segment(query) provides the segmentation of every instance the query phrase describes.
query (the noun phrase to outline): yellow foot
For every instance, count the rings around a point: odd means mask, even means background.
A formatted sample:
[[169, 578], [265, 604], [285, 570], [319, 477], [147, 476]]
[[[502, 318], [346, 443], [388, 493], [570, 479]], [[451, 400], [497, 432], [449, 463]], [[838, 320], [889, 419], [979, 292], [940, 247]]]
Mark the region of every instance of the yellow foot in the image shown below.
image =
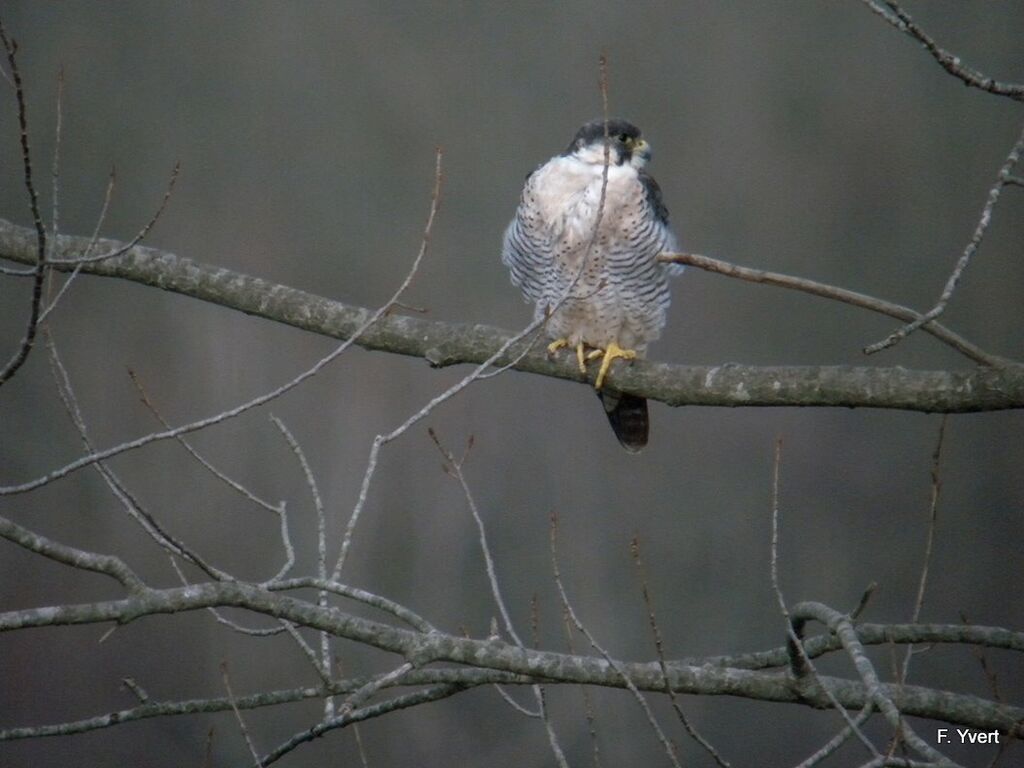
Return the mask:
[[[579, 342], [575, 347], [579, 368], [582, 373], [586, 373], [585, 360], [593, 358], [593, 352], [589, 357], [585, 355], [585, 346], [583, 342]], [[551, 342], [547, 347], [548, 354], [553, 354], [562, 348], [571, 346], [571, 342], [566, 338], [561, 338]]]
[[[595, 389], [601, 389], [608, 371], [613, 360], [617, 358], [628, 360], [636, 359], [636, 351], [624, 349], [620, 348], [617, 343], [613, 342], [603, 351], [603, 357], [597, 378], [595, 384]], [[596, 350], [599, 354], [602, 350]]]
[[581, 340], [576, 347], [576, 352], [578, 364], [581, 373], [586, 374], [586, 360], [591, 358], [585, 355], [585, 345]]
[[566, 338], [561, 338], [553, 341], [547, 346], [547, 350], [549, 354], [553, 354], [560, 349], [564, 347], [569, 346], [569, 340]]

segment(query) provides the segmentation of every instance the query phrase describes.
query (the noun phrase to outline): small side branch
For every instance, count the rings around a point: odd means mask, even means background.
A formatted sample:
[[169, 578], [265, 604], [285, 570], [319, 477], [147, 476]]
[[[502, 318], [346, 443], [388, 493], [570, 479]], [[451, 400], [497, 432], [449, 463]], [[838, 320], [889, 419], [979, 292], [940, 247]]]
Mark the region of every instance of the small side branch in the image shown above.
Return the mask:
[[32, 552], [72, 567], [104, 574], [115, 579], [131, 592], [138, 593], [145, 590], [145, 585], [131, 569], [120, 559], [114, 556], [90, 552], [62, 544], [24, 527], [4, 517], [0, 517], [0, 536]]
[[978, 364], [989, 366], [1005, 365], [1010, 362], [987, 352], [930, 318], [926, 319], [914, 310], [880, 299], [838, 287], [803, 278], [763, 270], [744, 267], [703, 255], [687, 253], [664, 253], [658, 259], [666, 262], [693, 266], [703, 270], [747, 281], [795, 290], [830, 299], [909, 322], [919, 322], [922, 329]]
[[1024, 151], [1024, 128], [1011, 149], [992, 186], [989, 191], [986, 202], [972, 236], [953, 269], [937, 302], [929, 311], [898, 329], [883, 340], [864, 348], [865, 354], [872, 354], [892, 346], [914, 331], [939, 317], [944, 311], [958, 285], [964, 271], [980, 246], [990, 224], [1003, 187], [1007, 184], [1012, 172]]
[[874, 0], [863, 0], [866, 6], [897, 29], [921, 43], [936, 61], [950, 74], [959, 79], [966, 85], [994, 94], [1004, 96], [1019, 101], [1024, 101], [1024, 85], [997, 81], [972, 68], [962, 64], [959, 57], [940, 47], [930, 35], [917, 25], [895, 0], [884, 0], [884, 6]]

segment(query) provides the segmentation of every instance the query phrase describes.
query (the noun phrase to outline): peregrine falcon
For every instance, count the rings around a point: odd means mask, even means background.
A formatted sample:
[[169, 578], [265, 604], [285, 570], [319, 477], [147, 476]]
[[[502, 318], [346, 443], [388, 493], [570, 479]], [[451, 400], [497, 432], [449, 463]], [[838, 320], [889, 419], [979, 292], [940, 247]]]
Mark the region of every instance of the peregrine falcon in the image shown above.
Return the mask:
[[594, 120], [581, 126], [567, 149], [528, 175], [516, 214], [505, 232], [502, 259], [527, 301], [535, 303], [535, 319], [547, 318], [547, 331], [554, 340], [548, 348], [552, 354], [564, 346], [574, 349], [580, 370], [586, 374], [586, 361], [601, 357], [595, 385], [617, 439], [629, 452], [637, 452], [647, 443], [649, 426], [646, 400], [604, 387], [611, 363], [617, 358], [628, 360], [643, 356], [647, 345], [658, 337], [664, 326], [670, 299], [667, 277], [674, 269], [656, 260], [659, 253], [677, 249], [657, 182], [644, 170], [652, 152], [637, 127], [622, 119]]

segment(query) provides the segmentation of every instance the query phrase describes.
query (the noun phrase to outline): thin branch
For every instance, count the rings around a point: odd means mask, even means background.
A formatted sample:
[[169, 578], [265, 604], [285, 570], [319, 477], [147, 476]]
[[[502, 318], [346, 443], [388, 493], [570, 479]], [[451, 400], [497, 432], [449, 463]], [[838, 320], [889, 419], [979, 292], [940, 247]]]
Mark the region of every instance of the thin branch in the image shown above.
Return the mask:
[[[475, 381], [507, 353], [510, 348], [527, 337], [545, 323], [544, 319], [537, 319], [513, 337], [509, 338], [492, 354], [475, 368], [465, 377], [431, 400], [418, 411], [406, 419], [403, 423], [387, 434], [378, 434], [372, 444], [356, 504], [346, 527], [341, 549], [332, 576], [332, 580], [339, 577], [352, 542], [354, 531], [366, 502], [371, 482], [376, 469], [380, 451], [385, 445], [405, 434], [410, 428], [433, 412], [435, 408], [453, 397]], [[1, 496], [4, 489], [0, 489]]]
[[[184, 437], [178, 436], [176, 440], [189, 454], [196, 462], [214, 477], [237, 493], [256, 505], [280, 517], [283, 503], [273, 504], [261, 498], [244, 486], [221, 471], [201, 455]], [[160, 424], [167, 430], [172, 430], [171, 424], [165, 418], [149, 396], [139, 377], [134, 370], [128, 369], [128, 375], [139, 394], [141, 402]]]
[[[594, 709], [587, 686], [580, 686], [580, 691], [582, 696], [584, 708], [584, 716], [587, 724], [587, 728], [592, 746], [593, 768], [601, 768], [600, 751], [596, 727], [596, 718], [594, 714]], [[574, 640], [573, 626], [567, 611], [563, 608], [563, 623], [567, 641], [567, 645], [570, 655], [576, 655]]]
[[[63, 65], [58, 69], [57, 84], [56, 109], [54, 136], [54, 148], [51, 166], [52, 197], [51, 228], [48, 259], [53, 256], [52, 249], [59, 233], [60, 171], [60, 155], [63, 133], [63, 99], [65, 79]], [[55, 274], [50, 270], [47, 277], [47, 292], [49, 297]], [[46, 315], [45, 309], [40, 315], [39, 322], [42, 323]]]
[[[132, 493], [105, 462], [97, 462], [94, 467], [127, 514], [161, 547], [173, 555], [177, 555], [190, 562], [212, 578], [221, 580], [230, 579], [230, 575], [208, 563], [197, 553], [166, 530], [157, 518], [145, 508], [138, 498]], [[76, 429], [83, 445], [87, 451], [95, 450], [68, 374], [58, 353], [56, 345], [48, 326], [44, 326], [44, 334], [49, 354], [52, 377], [65, 410]]]
[[[929, 518], [924, 555], [915, 602], [911, 617], [911, 623], [917, 624], [924, 605], [924, 601], [932, 555], [937, 524], [938, 505], [942, 486], [939, 470], [948, 418], [944, 416], [940, 423], [936, 444], [932, 456]], [[907, 647], [898, 681], [902, 683], [906, 681], [914, 648], [912, 644]]]
[[[277, 626], [266, 628], [247, 627], [226, 617], [215, 607], [211, 606], [207, 609], [214, 618], [217, 623], [235, 632], [252, 637], [269, 637], [284, 633], [288, 630], [287, 622], [279, 621]], [[189, 585], [189, 581], [174, 555], [169, 557], [170, 564], [184, 587]]]
[[[318, 544], [317, 577], [326, 581], [326, 526], [324, 508], [314, 475], [301, 447], [285, 424], [277, 417], [271, 414], [271, 420], [278, 428], [298, 460], [314, 503], [317, 519], [317, 540]], [[322, 631], [319, 636], [320, 642], [320, 655], [319, 664], [314, 664], [329, 684], [331, 677], [331, 655], [330, 637], [328, 633]], [[282, 527], [282, 535], [286, 549], [289, 553], [287, 566], [275, 577], [274, 581], [280, 580], [287, 574], [294, 562], [294, 553], [287, 535], [287, 525]], [[334, 717], [333, 699], [328, 697], [325, 701], [325, 718]], [[319, 607], [326, 608], [328, 603], [328, 592], [320, 589], [317, 603]]]
[[8, 540], [27, 550], [72, 567], [107, 575], [116, 580], [132, 593], [142, 592], [146, 587], [139, 577], [118, 557], [90, 552], [62, 544], [24, 527], [5, 517], [0, 517], [0, 537]]
[[340, 715], [345, 716], [360, 708], [363, 703], [379, 691], [390, 686], [402, 684], [402, 680], [415, 668], [413, 662], [405, 662], [389, 672], [377, 676], [372, 679], [348, 696], [340, 708]]
[[506, 691], [502, 685], [496, 683], [493, 687], [508, 706], [520, 714], [531, 719], [542, 719], [543, 713], [537, 709], [537, 711], [531, 710], [520, 704]]
[[869, 719], [874, 710], [873, 704], [869, 703], [861, 711], [853, 721], [852, 725], [845, 725], [833, 738], [814, 753], [794, 767], [796, 768], [812, 768], [837, 751]]
[[436, 632], [437, 630], [431, 623], [409, 609], [393, 601], [378, 595], [334, 581], [303, 577], [265, 583], [263, 587], [270, 591], [284, 591], [296, 589], [309, 588], [325, 591], [360, 602], [390, 614], [422, 633]]
[[648, 621], [654, 641], [659, 664], [666, 681], [666, 691], [669, 697], [672, 707], [681, 723], [688, 734], [694, 741], [704, 749], [721, 768], [730, 768], [730, 763], [722, 757], [718, 751], [696, 730], [684, 712], [675, 693], [668, 682], [668, 674], [663, 643], [650, 592], [645, 568], [641, 555], [639, 538], [634, 537], [630, 546], [631, 553], [640, 578], [642, 595], [648, 615]]
[[[301, 634], [296, 626], [290, 622], [282, 621], [280, 623], [310, 663], [322, 683], [329, 686], [333, 680], [331, 673], [330, 659], [324, 664], [316, 652]], [[334, 715], [333, 706], [329, 713], [324, 714]], [[325, 701], [333, 701], [328, 696]]]
[[175, 185], [180, 173], [180, 162], [176, 161], [173, 167], [162, 199], [154, 213], [133, 238], [127, 242], [100, 254], [92, 254], [86, 253], [75, 257], [55, 260], [55, 264], [59, 263], [63, 268], [84, 266], [118, 258], [124, 255], [143, 241], [161, 217], [174, 192]]
[[[106, 218], [116, 181], [116, 173], [112, 167], [106, 187], [103, 202], [97, 220], [85, 251], [86, 256], [91, 253], [99, 238], [99, 233]], [[45, 321], [69, 289], [75, 277], [80, 273], [82, 265], [78, 265], [71, 273], [40, 315], [40, 322]], [[60, 235], [56, 232], [51, 239], [50, 251], [52, 255], [55, 248], [60, 239]], [[51, 269], [51, 277], [57, 271]]]
[[150, 698], [147, 692], [131, 677], [122, 678], [123, 685], [131, 691], [142, 704], [149, 702]]
[[922, 756], [941, 766], [956, 766], [953, 762], [917, 735], [907, 722], [897, 706], [884, 689], [854, 630], [848, 617], [819, 603], [803, 602], [793, 607], [791, 614], [791, 624], [798, 637], [805, 622], [812, 619], [823, 623], [840, 638], [867, 690], [869, 698], [894, 729], [898, 730], [908, 745]]
[[[488, 545], [485, 526], [462, 470], [462, 461], [455, 458], [442, 444], [434, 428], [428, 428], [428, 434], [445, 460], [444, 471], [458, 482], [477, 528], [478, 540], [484, 560], [485, 568], [492, 596], [502, 618], [504, 630], [517, 646], [525, 647], [515, 628], [503, 597], [494, 561]], [[472, 439], [467, 445], [472, 446]]]
[[[0, 495], [25, 492], [40, 487], [80, 469], [159, 440], [175, 438], [229, 420], [279, 397], [315, 375], [323, 368], [343, 353], [366, 331], [387, 314], [393, 302], [397, 300], [409, 285], [422, 257], [422, 250], [402, 284], [389, 301], [361, 322], [352, 335], [325, 357], [296, 377], [273, 390], [218, 414], [172, 429], [150, 434], [105, 450], [91, 453], [45, 476], [20, 486], [0, 488]], [[139, 248], [126, 250], [125, 257]], [[1, 231], [7, 222], [0, 222]], [[441, 156], [438, 151], [438, 164]]]
[[937, 302], [929, 311], [898, 329], [883, 340], [864, 348], [865, 354], [872, 354], [892, 346], [925, 324], [934, 320], [943, 313], [972, 257], [981, 244], [992, 218], [995, 207], [999, 200], [1002, 189], [1024, 150], [1024, 128], [998, 173], [996, 181], [990, 189], [982, 212], [971, 239], [958, 260]]
[[[0, 742], [36, 738], [70, 735], [104, 729], [135, 721], [159, 717], [204, 714], [229, 711], [236, 707], [240, 710], [261, 709], [320, 698], [326, 695], [342, 695], [353, 692], [370, 681], [367, 677], [335, 681], [331, 686], [306, 687], [268, 691], [236, 697], [233, 703], [226, 697], [217, 697], [176, 701], [146, 701], [137, 706], [75, 721], [0, 730]], [[410, 685], [457, 685], [465, 689], [493, 684], [497, 681], [526, 684], [530, 678], [493, 670], [451, 669], [413, 671], [403, 683]]]
[[[564, 611], [578, 631], [585, 636], [592, 648], [597, 651], [620, 678], [643, 710], [645, 717], [663, 748], [670, 762], [677, 768], [681, 768], [675, 748], [660, 726], [649, 704], [621, 663], [613, 659], [597, 641], [577, 616], [570, 602], [562, 581], [558, 563], [557, 550], [557, 515], [552, 512], [549, 539], [551, 560], [553, 575], [563, 606]], [[672, 688], [668, 679], [664, 678], [663, 688]]]
[[800, 633], [801, 625], [795, 626], [781, 589], [778, 568], [779, 554], [780, 506], [780, 474], [782, 450], [782, 439], [778, 438], [775, 444], [771, 488], [771, 555], [770, 564], [771, 584], [781, 612], [786, 621], [787, 633], [787, 647], [790, 658], [790, 672], [798, 687], [802, 688], [801, 695], [806, 695], [805, 681], [810, 677], [824, 693], [834, 709], [838, 710], [846, 725], [873, 757], [882, 757], [877, 749], [867, 736], [863, 733], [847, 709], [824, 684], [822, 678], [804, 647]]
[[972, 68], [962, 64], [959, 57], [942, 48], [922, 29], [910, 17], [894, 0], [885, 0], [886, 9], [874, 0], [862, 0], [866, 6], [897, 29], [921, 43], [931, 55], [948, 73], [961, 80], [965, 85], [1020, 101], [1024, 101], [1024, 85], [997, 81]]
[[381, 716], [392, 712], [449, 697], [465, 689], [460, 685], [438, 685], [415, 692], [396, 697], [377, 704], [347, 713], [317, 724], [308, 729], [297, 734], [258, 760], [255, 765], [262, 767], [271, 765], [301, 745], [322, 736], [327, 732], [359, 722]]
[[245, 722], [235, 700], [235, 697], [230, 682], [227, 661], [220, 664], [223, 684], [241, 733], [254, 760], [258, 763], [260, 759]]
[[[441, 443], [435, 431], [431, 427], [427, 432], [446, 462], [444, 470], [458, 481], [477, 528], [479, 542], [492, 595], [501, 615], [505, 630], [519, 648], [525, 647], [515, 628], [503, 597], [495, 565], [487, 540], [485, 524], [480, 514], [462, 469], [463, 463], [473, 443], [472, 438], [467, 442], [466, 452], [461, 459], [456, 459]], [[568, 764], [548, 715], [543, 688], [536, 684], [532, 689], [537, 706], [537, 715], [543, 722], [550, 746], [556, 761], [561, 768], [568, 768]], [[516, 706], [526, 714], [533, 714]], [[504, 692], [498, 691], [505, 697]]]
[[5, 27], [0, 20], [0, 39], [6, 52], [15, 89], [20, 138], [24, 185], [29, 197], [29, 204], [35, 228], [36, 252], [33, 273], [33, 281], [29, 315], [25, 332], [18, 349], [0, 372], [0, 386], [10, 379], [24, 363], [33, 347], [38, 327], [47, 262], [47, 237], [40, 211], [38, 195], [34, 185], [27, 119], [27, 107], [23, 85], [17, 61], [17, 43], [8, 37]]
[[[702, 255], [686, 253], [664, 253], [659, 256], [659, 261], [693, 266], [703, 270], [747, 281], [795, 290], [830, 299], [906, 321], [914, 321], [921, 318], [920, 314], [908, 308], [867, 295], [807, 279], [763, 270], [744, 267]], [[1009, 361], [986, 352], [935, 321], [928, 321], [921, 326], [924, 330], [970, 359], [982, 365], [995, 367], [1006, 365]]]

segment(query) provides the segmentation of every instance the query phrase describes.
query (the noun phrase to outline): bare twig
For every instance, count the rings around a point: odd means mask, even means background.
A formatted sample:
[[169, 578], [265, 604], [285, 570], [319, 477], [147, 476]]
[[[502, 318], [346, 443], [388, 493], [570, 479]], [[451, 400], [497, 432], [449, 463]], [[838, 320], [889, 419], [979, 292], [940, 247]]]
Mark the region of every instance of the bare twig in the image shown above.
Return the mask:
[[[990, 664], [988, 655], [984, 647], [972, 647], [971, 651], [978, 661], [983, 674], [989, 687], [993, 700], [997, 702], [1003, 702], [1004, 700], [1000, 687], [997, 673]], [[1009, 748], [1012, 740], [1001, 740], [997, 752], [986, 768], [994, 768]], [[970, 625], [970, 621], [965, 613], [961, 611], [960, 617], [963, 624]]]
[[865, 589], [860, 598], [857, 605], [850, 614], [850, 619], [855, 620], [859, 618], [866, 608], [878, 587], [877, 582], [872, 581]]
[[[326, 526], [324, 508], [313, 472], [298, 442], [283, 422], [275, 416], [271, 415], [271, 419], [281, 432], [299, 462], [307, 483], [315, 507], [317, 520], [317, 575], [319, 579], [326, 580]], [[325, 682], [330, 682], [331, 659], [332, 655], [329, 634], [325, 632], [320, 632], [320, 661], [318, 668], [326, 677]], [[319, 590], [317, 604], [321, 608], [326, 608], [328, 604], [328, 591]], [[333, 699], [328, 697], [325, 701], [325, 718], [334, 717]], [[288, 570], [282, 570], [274, 580], [280, 580]], [[289, 560], [289, 570], [294, 560], [293, 555]], [[286, 549], [290, 550], [290, 542], [286, 539]]]
[[428, 428], [428, 434], [446, 461], [445, 471], [458, 481], [477, 528], [480, 546], [484, 559], [485, 567], [493, 598], [501, 616], [505, 631], [517, 646], [524, 647], [523, 642], [516, 630], [503, 598], [495, 565], [487, 540], [485, 526], [462, 470], [462, 460], [455, 458], [442, 444], [434, 428]]
[[360, 757], [360, 761], [363, 768], [369, 768], [368, 758], [365, 750], [358, 724], [352, 723], [353, 736], [354, 735], [358, 753]]
[[[758, 269], [743, 267], [702, 255], [686, 253], [664, 253], [659, 256], [660, 261], [694, 266], [700, 269], [751, 282], [792, 289], [845, 303], [902, 320], [914, 321], [922, 316], [911, 309], [860, 293], [806, 279]], [[982, 365], [997, 367], [1009, 362], [983, 350], [935, 321], [927, 321], [921, 328], [970, 359]]]
[[851, 725], [846, 725], [827, 743], [807, 758], [799, 763], [795, 768], [812, 768], [834, 753], [854, 735], [855, 731], [861, 727], [870, 717], [874, 710], [873, 705], [869, 702], [861, 711], [853, 721]]
[[[19, 486], [0, 488], [0, 495], [26, 492], [50, 483], [80, 469], [160, 440], [171, 439], [229, 420], [279, 397], [313, 376], [351, 347], [360, 336], [386, 314], [390, 307], [405, 291], [416, 272], [423, 255], [424, 246], [406, 277], [393, 296], [358, 327], [353, 334], [326, 356], [291, 380], [270, 391], [232, 408], [214, 415], [176, 428], [150, 434], [101, 451], [95, 451], [45, 476]], [[439, 179], [441, 154], [439, 149], [437, 156], [438, 176]]]
[[121, 679], [125, 687], [129, 689], [136, 697], [141, 704], [144, 704], [148, 702], [150, 698], [147, 692], [131, 677], [126, 677]]
[[29, 203], [36, 233], [36, 260], [33, 271], [33, 281], [29, 315], [25, 332], [18, 349], [0, 371], [0, 386], [10, 379], [24, 363], [34, 345], [42, 302], [43, 287], [47, 264], [47, 237], [40, 211], [38, 196], [34, 183], [28, 131], [26, 99], [17, 59], [17, 43], [8, 36], [2, 21], [0, 21], [0, 39], [5, 49], [15, 90], [19, 126], [24, 185], [29, 197]]
[[[91, 253], [99, 239], [99, 233], [106, 218], [116, 181], [116, 173], [112, 167], [106, 186], [103, 203], [91, 236], [88, 240], [83, 252], [86, 256]], [[56, 307], [69, 289], [73, 280], [81, 271], [84, 265], [79, 263], [74, 269], [68, 279], [64, 281], [57, 293], [50, 301], [39, 317], [42, 323]], [[61, 239], [59, 235], [55, 233], [51, 239], [51, 252], [55, 251]]]
[[99, 254], [84, 254], [71, 258], [57, 259], [52, 263], [59, 264], [64, 268], [71, 267], [77, 267], [117, 258], [124, 255], [143, 241], [161, 217], [174, 192], [175, 185], [180, 173], [180, 162], [175, 162], [168, 180], [164, 195], [155, 212], [131, 240], [107, 252]]
[[[208, 563], [190, 547], [167, 531], [162, 524], [125, 485], [105, 462], [98, 462], [93, 465], [128, 515], [160, 546], [173, 555], [177, 555], [190, 562], [212, 578], [220, 580], [231, 580], [230, 575]], [[51, 365], [51, 371], [60, 399], [86, 450], [94, 451], [93, 444], [71, 383], [70, 377], [59, 356], [55, 342], [47, 326], [43, 326]]]
[[698, 732], [684, 712], [675, 692], [670, 685], [662, 638], [649, 589], [646, 571], [641, 555], [639, 538], [634, 537], [631, 542], [631, 553], [640, 578], [643, 600], [648, 613], [648, 622], [652, 632], [659, 664], [665, 679], [665, 689], [670, 699], [672, 707], [688, 735], [707, 752], [717, 764], [723, 768], [730, 768], [730, 763]]
[[[254, 637], [265, 637], [278, 635], [287, 631], [287, 622], [279, 621], [277, 626], [263, 628], [247, 627], [224, 616], [217, 607], [212, 606], [207, 609], [214, 618], [217, 623], [222, 625], [237, 633]], [[183, 586], [188, 586], [190, 583], [177, 559], [173, 555], [169, 557], [170, 564]]]
[[213, 764], [213, 749], [215, 729], [212, 725], [208, 730], [205, 746], [203, 768], [212, 768]]
[[[662, 730], [649, 704], [621, 663], [613, 659], [607, 651], [600, 645], [575, 613], [561, 579], [557, 553], [557, 514], [552, 512], [549, 539], [551, 560], [553, 575], [566, 615], [578, 631], [585, 636], [592, 648], [598, 652], [622, 680], [642, 709], [649, 725], [650, 725], [670, 762], [677, 768], [681, 768], [675, 747]], [[664, 685], [670, 688], [670, 682], [666, 679]]]
[[[593, 706], [587, 685], [581, 685], [580, 689], [583, 701], [585, 718], [592, 747], [592, 760], [594, 768], [600, 768], [601, 764], [598, 738], [596, 728], [596, 719]], [[563, 608], [563, 624], [567, 640], [568, 651], [572, 655], [576, 655], [573, 628], [568, 612]]]
[[[539, 710], [531, 710], [516, 701], [505, 689], [501, 684], [495, 683], [493, 687], [507, 705], [515, 711], [524, 716], [533, 719], [542, 719], [545, 715]], [[543, 696], [543, 689], [541, 693]]]
[[241, 733], [245, 741], [254, 760], [258, 763], [260, 759], [245, 722], [235, 700], [230, 681], [227, 662], [223, 660], [220, 666], [223, 684]]
[[4, 517], [0, 517], [0, 537], [39, 555], [75, 568], [104, 574], [115, 579], [131, 592], [138, 593], [146, 589], [145, 585], [139, 578], [119, 557], [85, 551], [62, 544], [22, 526]]
[[[940, 464], [948, 418], [944, 415], [940, 422], [936, 444], [932, 456], [929, 518], [924, 555], [915, 602], [911, 617], [911, 623], [917, 623], [923, 608], [937, 525], [938, 506], [941, 489]], [[899, 683], [906, 681], [914, 648], [912, 644], [907, 647], [899, 677]]]
[[[293, 623], [281, 620], [281, 624], [307, 659], [320, 679], [325, 685], [330, 686], [333, 680], [329, 658], [325, 664], [318, 656], [315, 650], [305, 639]], [[328, 714], [325, 707], [325, 716], [334, 715], [333, 704]], [[324, 701], [333, 702], [332, 698], [328, 697]]]
[[442, 684], [393, 698], [377, 704], [359, 709], [347, 714], [341, 714], [331, 719], [317, 724], [306, 730], [299, 733], [256, 761], [255, 765], [261, 767], [271, 765], [298, 747], [321, 736], [330, 731], [406, 708], [446, 698], [460, 692], [464, 687], [457, 685]]
[[995, 207], [999, 200], [1002, 189], [1024, 150], [1024, 128], [1020, 134], [998, 174], [995, 182], [989, 191], [986, 202], [971, 239], [968, 243], [947, 280], [946, 284], [936, 304], [927, 312], [893, 332], [883, 340], [864, 348], [865, 354], [872, 354], [892, 346], [925, 324], [934, 320], [943, 313], [972, 257], [979, 247], [990, 224]]
[[906, 721], [899, 709], [885, 691], [848, 617], [819, 603], [802, 602], [792, 608], [791, 622], [794, 632], [798, 637], [806, 621], [814, 619], [824, 624], [839, 637], [852, 661], [866, 688], [871, 701], [894, 729], [898, 730], [908, 745], [923, 757], [941, 766], [956, 766], [953, 762], [918, 736]]
[[799, 686], [803, 685], [808, 675], [816, 682], [834, 708], [840, 713], [846, 725], [874, 757], [882, 757], [877, 749], [863, 732], [847, 710], [824, 683], [803, 644], [799, 626], [795, 626], [781, 589], [778, 568], [779, 553], [780, 503], [779, 485], [782, 449], [782, 441], [780, 437], [775, 442], [771, 489], [771, 555], [770, 566], [772, 586], [781, 612], [786, 621], [787, 633], [787, 647], [790, 658], [790, 671]]
[[[290, 536], [287, 507], [286, 502], [282, 501], [275, 505], [262, 499], [240, 483], [227, 475], [216, 467], [204, 457], [183, 437], [179, 435], [175, 439], [205, 470], [237, 493], [258, 506], [273, 513], [279, 518], [281, 539], [285, 553], [285, 561], [281, 568], [271, 581], [275, 581], [284, 577], [293, 567], [295, 560], [295, 554]], [[134, 371], [128, 369], [129, 377], [139, 393], [141, 402], [166, 429], [171, 430], [170, 425], [148, 395], [141, 381]], [[218, 621], [238, 630], [260, 635], [278, 634], [282, 628], [274, 628], [270, 630], [248, 630], [222, 618], [217, 613]]]
[[[282, 502], [276, 505], [259, 497], [250, 490], [221, 471], [201, 455], [184, 437], [178, 436], [176, 440], [206, 471], [237, 493], [256, 505], [277, 515], [281, 515]], [[157, 407], [148, 394], [140, 378], [134, 370], [128, 369], [128, 375], [139, 394], [141, 402], [167, 431], [173, 428]]]
[[[54, 148], [51, 169], [52, 192], [51, 213], [51, 237], [49, 241], [49, 248], [48, 261], [54, 256], [53, 252], [59, 233], [60, 169], [60, 153], [62, 141], [63, 115], [64, 73], [63, 65], [58, 70], [57, 84], [56, 111], [54, 137]], [[48, 286], [48, 295], [54, 278], [54, 273], [50, 271], [47, 278]], [[38, 322], [43, 322], [47, 312], [43, 311]]]
[[[339, 712], [342, 716], [350, 714], [361, 706], [367, 700], [383, 688], [394, 685], [401, 684], [402, 679], [416, 666], [411, 662], [405, 662], [389, 672], [377, 676], [348, 696], [340, 708]], [[324, 719], [330, 719], [329, 715]]]
[[[468, 441], [466, 452], [461, 459], [457, 459], [443, 446], [434, 429], [428, 429], [428, 434], [446, 461], [445, 471], [459, 482], [478, 531], [479, 542], [493, 598], [500, 612], [505, 630], [519, 648], [525, 647], [515, 628], [503, 597], [495, 565], [487, 540], [485, 524], [480, 514], [462, 469], [463, 463], [472, 445], [472, 440]], [[537, 706], [537, 716], [541, 719], [545, 727], [551, 749], [559, 766], [569, 768], [553, 727], [548, 717], [543, 688], [535, 684], [532, 689]], [[532, 715], [529, 710], [516, 706], [523, 714]], [[499, 691], [505, 699], [504, 692]]]
[[874, 0], [862, 0], [866, 6], [897, 29], [921, 43], [931, 55], [948, 73], [961, 80], [965, 85], [995, 94], [1005, 96], [1020, 101], [1024, 101], [1024, 85], [1000, 82], [993, 79], [974, 69], [963, 64], [959, 57], [940, 47], [926, 32], [913, 22], [910, 16], [893, 0], [884, 0], [886, 9]]

